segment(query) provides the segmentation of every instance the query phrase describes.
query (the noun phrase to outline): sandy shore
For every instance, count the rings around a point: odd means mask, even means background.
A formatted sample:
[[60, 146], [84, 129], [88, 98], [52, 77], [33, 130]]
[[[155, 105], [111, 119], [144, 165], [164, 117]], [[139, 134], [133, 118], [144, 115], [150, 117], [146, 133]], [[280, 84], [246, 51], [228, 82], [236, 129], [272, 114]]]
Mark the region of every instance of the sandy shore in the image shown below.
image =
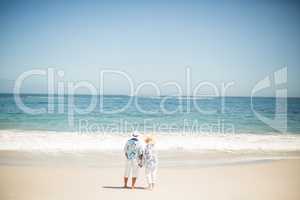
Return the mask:
[[[146, 185], [142, 169], [138, 183], [139, 188], [134, 191], [127, 189], [122, 189], [123, 164], [121, 155], [114, 153], [83, 153], [79, 154], [65, 153], [56, 153], [52, 154], [15, 152], [0, 151], [0, 200], [16, 200], [73, 199], [179, 199], [216, 199], [245, 200], [249, 199], [300, 200], [300, 159], [295, 158], [289, 159], [260, 159], [243, 161], [239, 158], [246, 156], [240, 154], [200, 153], [195, 152], [165, 153], [160, 153], [160, 164], [157, 187], [153, 192], [143, 189]], [[299, 155], [299, 153], [295, 153], [290, 156]], [[223, 160], [232, 161], [227, 163]], [[252, 157], [258, 158], [256, 154]], [[238, 157], [240, 161], [236, 162]]]

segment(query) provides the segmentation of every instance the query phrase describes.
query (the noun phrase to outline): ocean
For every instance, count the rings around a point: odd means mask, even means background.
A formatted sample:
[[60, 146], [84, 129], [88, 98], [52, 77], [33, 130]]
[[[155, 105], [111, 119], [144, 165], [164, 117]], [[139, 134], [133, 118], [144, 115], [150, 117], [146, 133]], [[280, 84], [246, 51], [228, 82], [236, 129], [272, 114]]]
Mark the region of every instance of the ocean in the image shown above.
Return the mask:
[[50, 96], [43, 94], [23, 94], [19, 96], [20, 104], [13, 94], [0, 94], [0, 149], [79, 150], [91, 150], [122, 149], [120, 143], [135, 130], [145, 134], [155, 134], [162, 139], [158, 143], [159, 149], [177, 149], [230, 150], [242, 149], [259, 150], [300, 150], [300, 98], [286, 98], [286, 111], [284, 106], [284, 100], [270, 97], [213, 97], [137, 96], [115, 95], [93, 96], [88, 95], [62, 96]]

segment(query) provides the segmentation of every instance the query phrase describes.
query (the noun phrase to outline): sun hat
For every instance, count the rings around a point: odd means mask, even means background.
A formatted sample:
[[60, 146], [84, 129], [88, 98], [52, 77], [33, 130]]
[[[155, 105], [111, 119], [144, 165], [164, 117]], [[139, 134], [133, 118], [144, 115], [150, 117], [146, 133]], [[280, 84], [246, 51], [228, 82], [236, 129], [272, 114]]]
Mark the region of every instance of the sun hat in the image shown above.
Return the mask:
[[139, 132], [135, 131], [132, 133], [132, 137], [136, 137], [136, 138], [140, 136]]
[[145, 143], [148, 144], [155, 144], [155, 138], [151, 135], [147, 135], [144, 139]]

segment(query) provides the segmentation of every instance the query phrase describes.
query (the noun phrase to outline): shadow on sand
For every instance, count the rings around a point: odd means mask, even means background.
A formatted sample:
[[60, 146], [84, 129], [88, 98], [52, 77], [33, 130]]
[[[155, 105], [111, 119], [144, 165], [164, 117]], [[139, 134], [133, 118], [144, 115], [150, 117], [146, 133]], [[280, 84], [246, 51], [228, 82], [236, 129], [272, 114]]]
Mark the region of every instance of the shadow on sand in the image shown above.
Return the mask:
[[[127, 188], [120, 186], [102, 186], [102, 188], [107, 189], [131, 189], [131, 187], [127, 187]], [[144, 187], [135, 187], [135, 189], [140, 190], [146, 190], [146, 188]]]

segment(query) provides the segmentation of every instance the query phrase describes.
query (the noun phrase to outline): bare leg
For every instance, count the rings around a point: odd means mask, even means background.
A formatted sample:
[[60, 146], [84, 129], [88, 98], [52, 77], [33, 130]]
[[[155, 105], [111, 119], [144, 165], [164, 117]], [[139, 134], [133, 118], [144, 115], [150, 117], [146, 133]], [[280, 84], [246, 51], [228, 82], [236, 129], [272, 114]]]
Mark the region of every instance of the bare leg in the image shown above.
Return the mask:
[[132, 189], [135, 189], [135, 185], [137, 177], [136, 179], [136, 177], [132, 177]]
[[124, 188], [125, 188], [129, 187], [127, 185], [128, 181], [128, 177], [124, 177]]
[[155, 184], [153, 182], [151, 185], [152, 190], [153, 189], [154, 189]]

